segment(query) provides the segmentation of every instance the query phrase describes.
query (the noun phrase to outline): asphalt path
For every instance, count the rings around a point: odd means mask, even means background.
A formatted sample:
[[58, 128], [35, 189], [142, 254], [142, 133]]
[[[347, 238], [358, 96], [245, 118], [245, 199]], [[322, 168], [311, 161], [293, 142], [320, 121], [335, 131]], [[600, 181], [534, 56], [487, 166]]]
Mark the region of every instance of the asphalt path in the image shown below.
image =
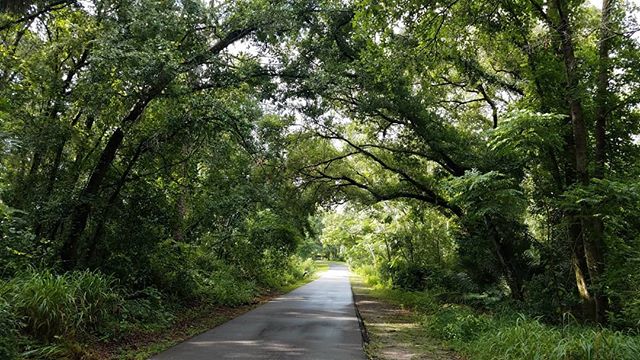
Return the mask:
[[322, 274], [320, 278], [285, 295], [277, 298], [220, 326], [186, 341], [152, 358], [158, 360], [269, 359], [300, 359], [361, 360], [366, 359], [362, 349], [362, 339], [356, 314], [349, 279], [349, 270], [345, 265], [331, 264], [330, 269]]

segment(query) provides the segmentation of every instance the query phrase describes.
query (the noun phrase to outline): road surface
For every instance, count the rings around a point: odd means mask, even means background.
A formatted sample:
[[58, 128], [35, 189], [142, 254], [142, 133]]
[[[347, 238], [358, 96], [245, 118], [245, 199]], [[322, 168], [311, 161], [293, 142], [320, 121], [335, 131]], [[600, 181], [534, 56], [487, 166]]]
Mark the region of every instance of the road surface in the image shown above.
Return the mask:
[[355, 311], [349, 280], [349, 271], [345, 265], [331, 264], [329, 269], [318, 279], [209, 331], [190, 339], [152, 358], [158, 360], [267, 359], [293, 359], [362, 360], [366, 359], [362, 349], [362, 339]]

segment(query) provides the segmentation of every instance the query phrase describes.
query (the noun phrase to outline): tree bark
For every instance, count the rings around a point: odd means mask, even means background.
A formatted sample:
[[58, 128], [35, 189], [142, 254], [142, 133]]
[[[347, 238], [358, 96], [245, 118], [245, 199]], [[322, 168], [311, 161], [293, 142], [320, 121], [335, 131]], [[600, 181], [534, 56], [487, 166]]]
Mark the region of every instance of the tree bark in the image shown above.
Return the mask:
[[70, 217], [70, 226], [62, 247], [60, 256], [64, 268], [69, 269], [75, 267], [78, 257], [78, 243], [82, 233], [86, 226], [89, 215], [92, 209], [92, 203], [97, 194], [108, 169], [115, 158], [118, 149], [122, 143], [124, 136], [122, 129], [117, 128], [112, 134], [103, 151], [98, 162], [91, 175], [89, 181], [79, 196], [78, 203], [74, 208]]
[[484, 220], [486, 228], [493, 232], [489, 236], [494, 247], [495, 254], [502, 268], [507, 281], [511, 290], [511, 296], [516, 300], [520, 301], [524, 299], [524, 295], [522, 290], [522, 280], [513, 264], [511, 253], [505, 249], [505, 246], [500, 239], [500, 232], [491, 219], [485, 215]]
[[583, 113], [582, 105], [579, 96], [579, 86], [577, 66], [577, 62], [575, 56], [572, 31], [569, 20], [561, 0], [555, 0], [556, 8], [560, 19], [560, 23], [557, 29], [561, 38], [562, 51], [565, 68], [567, 95], [572, 123], [574, 142], [575, 169], [578, 181], [583, 184], [588, 184], [589, 180], [588, 168], [587, 143], [588, 135]]
[[610, 61], [609, 56], [611, 44], [610, 37], [611, 39], [610, 20], [614, 0], [603, 0], [602, 7], [599, 41], [599, 61], [596, 96], [595, 123], [595, 138], [596, 144], [594, 177], [604, 179], [606, 158], [606, 131], [608, 112], [609, 83], [610, 75]]
[[97, 253], [97, 244], [103, 235], [109, 213], [119, 196], [121, 191], [126, 183], [129, 175], [133, 169], [139, 158], [145, 150], [146, 141], [142, 141], [137, 147], [127, 166], [120, 177], [102, 212], [93, 236], [87, 245], [88, 249], [86, 258], [86, 262], [90, 263], [94, 261]]
[[[580, 98], [577, 64], [573, 43], [573, 36], [567, 8], [562, 0], [555, 0], [554, 4], [559, 18], [559, 23], [556, 29], [560, 37], [567, 84], [567, 98], [570, 110], [573, 131], [575, 166], [578, 184], [588, 185], [590, 181], [588, 170], [588, 152], [587, 145], [588, 134]], [[581, 246], [576, 241], [582, 240], [582, 246], [584, 250], [584, 257], [589, 275], [587, 289], [592, 293], [595, 309], [591, 314], [586, 314], [592, 320], [598, 323], [606, 322], [606, 306], [608, 300], [597, 287], [604, 268], [603, 242], [601, 225], [599, 219], [583, 211], [578, 215], [582, 220], [582, 233], [580, 237], [574, 239], [575, 250]], [[581, 284], [578, 280], [577, 285], [580, 293]], [[576, 280], [580, 277], [576, 271]], [[584, 279], [584, 274], [580, 278]]]
[[[595, 118], [595, 139], [596, 145], [594, 178], [603, 179], [606, 171], [607, 149], [606, 132], [609, 109], [609, 96], [610, 62], [609, 56], [611, 44], [611, 18], [614, 0], [603, 0], [601, 17], [599, 47], [599, 63], [597, 83]], [[591, 234], [585, 245], [585, 252], [586, 260], [589, 271], [592, 276], [597, 276], [603, 273], [605, 268], [604, 257], [604, 223], [602, 218], [595, 217], [591, 224]], [[608, 306], [608, 299], [598, 294], [594, 299], [595, 313], [595, 318], [598, 323], [606, 322], [606, 313]]]
[[[93, 207], [93, 203], [99, 191], [103, 181], [111, 165], [115, 159], [116, 154], [124, 139], [124, 133], [121, 128], [117, 128], [110, 137], [93, 171], [90, 176], [89, 181], [80, 194], [77, 204], [72, 211], [70, 218], [70, 223], [68, 232], [62, 247], [60, 257], [65, 268], [74, 268], [78, 259], [78, 243], [87, 223], [89, 215]], [[141, 117], [144, 110], [153, 97], [149, 96], [136, 102], [127, 115], [122, 121], [123, 124], [134, 123]]]

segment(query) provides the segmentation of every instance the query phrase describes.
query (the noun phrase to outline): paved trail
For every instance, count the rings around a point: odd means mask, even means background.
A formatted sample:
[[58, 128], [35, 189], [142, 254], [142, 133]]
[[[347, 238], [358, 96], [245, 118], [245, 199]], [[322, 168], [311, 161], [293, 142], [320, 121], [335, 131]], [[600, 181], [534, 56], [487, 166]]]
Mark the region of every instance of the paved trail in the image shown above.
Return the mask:
[[184, 342], [152, 358], [152, 360], [170, 360], [259, 359], [293, 359], [362, 360], [366, 359], [362, 349], [362, 340], [356, 315], [349, 280], [349, 272], [345, 265], [332, 264], [329, 269], [318, 279], [209, 331]]

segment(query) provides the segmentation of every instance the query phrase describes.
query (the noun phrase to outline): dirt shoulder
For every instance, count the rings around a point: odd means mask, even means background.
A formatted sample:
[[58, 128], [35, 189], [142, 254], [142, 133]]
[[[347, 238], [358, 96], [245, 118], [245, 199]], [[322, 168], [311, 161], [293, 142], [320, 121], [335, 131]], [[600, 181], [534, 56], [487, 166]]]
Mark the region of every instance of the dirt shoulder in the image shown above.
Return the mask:
[[379, 359], [400, 360], [417, 359], [440, 360], [462, 360], [463, 358], [450, 350], [446, 349], [438, 340], [431, 338], [424, 328], [420, 323], [420, 316], [413, 311], [376, 296], [374, 292], [364, 283], [360, 277], [355, 275], [350, 278], [356, 306], [364, 323], [369, 340], [365, 347], [365, 352], [370, 359]]

